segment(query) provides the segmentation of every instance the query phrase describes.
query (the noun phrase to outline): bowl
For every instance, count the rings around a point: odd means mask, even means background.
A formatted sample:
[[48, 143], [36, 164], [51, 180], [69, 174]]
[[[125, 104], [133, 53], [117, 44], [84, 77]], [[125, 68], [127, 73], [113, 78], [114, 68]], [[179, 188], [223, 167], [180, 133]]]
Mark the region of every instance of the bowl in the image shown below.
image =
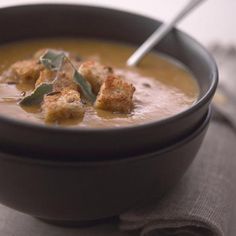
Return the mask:
[[210, 120], [211, 113], [210, 108], [199, 126], [190, 134], [169, 146], [154, 152], [143, 155], [116, 160], [92, 161], [83, 162], [77, 161], [56, 161], [42, 160], [32, 157], [27, 158], [7, 153], [0, 152], [0, 202], [10, 207], [52, 223], [67, 225], [84, 223], [118, 215], [143, 203], [154, 197], [156, 201], [163, 196], [165, 192], [172, 188], [181, 177], [188, 167], [194, 158], [201, 144], [205, 134]]
[[[198, 43], [186, 34], [175, 29], [154, 50], [170, 55], [183, 63], [192, 71], [199, 84], [200, 91], [199, 100], [188, 109], [172, 117], [158, 121], [126, 127], [97, 129], [87, 128], [67, 128], [41, 125], [0, 116], [0, 202], [10, 207], [50, 222], [68, 224], [72, 222], [85, 222], [115, 216], [149, 199], [149, 196], [155, 196], [155, 199], [161, 198], [168, 190], [172, 188], [185, 172], [199, 149], [209, 124], [211, 113], [209, 106], [217, 85], [218, 77], [216, 64], [207, 51]], [[40, 4], [11, 7], [0, 9], [0, 44], [24, 39], [50, 37], [92, 37], [119, 41], [137, 45], [144, 41], [156, 28], [161, 22], [146, 17], [122, 11], [89, 6]]]
[[[139, 125], [121, 128], [92, 129], [84, 128], [78, 129], [48, 126], [20, 121], [0, 116], [0, 151], [21, 156], [28, 156], [48, 160], [93, 161], [118, 160], [156, 151], [168, 146], [196, 130], [202, 122], [215, 91], [218, 79], [217, 67], [214, 61], [207, 51], [198, 43], [186, 34], [175, 29], [154, 49], [179, 60], [191, 70], [197, 80], [200, 87], [200, 93], [198, 101], [188, 109], [176, 115], [169, 118]], [[0, 9], [0, 44], [23, 39], [50, 37], [89, 37], [113, 40], [139, 45], [160, 25], [159, 21], [142, 16], [122, 11], [89, 6], [44, 4], [40, 5], [33, 5], [17, 6]]]

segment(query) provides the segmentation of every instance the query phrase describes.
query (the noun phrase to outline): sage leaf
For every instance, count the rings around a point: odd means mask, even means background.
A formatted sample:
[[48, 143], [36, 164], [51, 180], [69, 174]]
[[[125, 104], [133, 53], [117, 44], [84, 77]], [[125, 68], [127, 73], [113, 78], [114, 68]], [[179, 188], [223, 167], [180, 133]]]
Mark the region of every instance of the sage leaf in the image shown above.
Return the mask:
[[78, 84], [80, 87], [84, 96], [89, 100], [92, 102], [94, 102], [96, 99], [96, 97], [92, 91], [92, 88], [89, 82], [85, 79], [83, 77], [76, 69], [74, 72], [73, 78], [76, 84]]
[[48, 69], [52, 71], [56, 71], [60, 70], [61, 67], [64, 59], [66, 55], [65, 54], [63, 51], [49, 50], [41, 57], [40, 58], [40, 62]]
[[29, 106], [40, 105], [42, 103], [44, 95], [48, 94], [48, 93], [52, 92], [53, 88], [53, 86], [52, 84], [48, 84], [44, 83], [39, 86], [28, 96], [22, 99], [19, 104], [23, 106]]
[[73, 79], [75, 82], [75, 83], [79, 85], [83, 94], [89, 101], [93, 102], [96, 100], [96, 96], [93, 94], [91, 85], [90, 84], [86, 79], [84, 79], [82, 75], [78, 72], [76, 68], [70, 60], [68, 56], [65, 52], [61, 51], [52, 50], [48, 50], [40, 59], [40, 62], [47, 68], [52, 71], [59, 71], [64, 61], [64, 59], [66, 59], [74, 69]]

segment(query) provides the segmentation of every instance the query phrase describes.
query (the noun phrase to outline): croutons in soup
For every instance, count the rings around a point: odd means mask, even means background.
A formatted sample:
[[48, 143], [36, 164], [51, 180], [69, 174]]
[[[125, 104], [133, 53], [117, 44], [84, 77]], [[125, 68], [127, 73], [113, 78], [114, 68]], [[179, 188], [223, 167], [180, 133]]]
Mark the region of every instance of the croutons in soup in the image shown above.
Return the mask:
[[198, 97], [199, 91], [197, 83], [189, 71], [182, 65], [174, 60], [162, 55], [151, 53], [145, 57], [138, 67], [126, 67], [126, 59], [135, 51], [133, 47], [119, 43], [87, 39], [63, 39], [44, 39], [11, 43], [0, 46], [0, 115], [7, 116], [21, 120], [43, 123], [49, 125], [66, 125], [76, 127], [115, 127], [140, 124], [167, 118], [185, 110], [195, 103]]

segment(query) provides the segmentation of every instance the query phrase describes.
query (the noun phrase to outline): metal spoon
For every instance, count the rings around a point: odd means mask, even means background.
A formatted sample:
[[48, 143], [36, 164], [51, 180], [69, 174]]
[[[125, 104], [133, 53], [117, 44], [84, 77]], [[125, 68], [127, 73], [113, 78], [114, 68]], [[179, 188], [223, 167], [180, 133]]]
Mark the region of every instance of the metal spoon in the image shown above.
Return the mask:
[[173, 18], [170, 22], [166, 23], [164, 23], [146, 40], [130, 57], [127, 61], [127, 65], [130, 66], [136, 66], [139, 62], [145, 55], [147, 53], [158, 43], [160, 42], [162, 38], [166, 36], [179, 21], [183, 18], [192, 10], [202, 2], [205, 0], [192, 0], [186, 4]]

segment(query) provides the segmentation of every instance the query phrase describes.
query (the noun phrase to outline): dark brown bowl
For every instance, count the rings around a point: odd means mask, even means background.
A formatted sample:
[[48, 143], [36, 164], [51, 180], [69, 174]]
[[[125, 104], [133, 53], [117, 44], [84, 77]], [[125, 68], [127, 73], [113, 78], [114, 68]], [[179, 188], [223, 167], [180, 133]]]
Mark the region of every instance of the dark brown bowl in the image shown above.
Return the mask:
[[[217, 68], [213, 59], [203, 47], [187, 35], [177, 30], [174, 30], [154, 49], [174, 57], [186, 65], [196, 77], [200, 87], [200, 97], [195, 105], [183, 112], [164, 120], [146, 123], [141, 125], [122, 128], [92, 129], [76, 129], [53, 127], [33, 124], [26, 121], [22, 122], [12, 119], [0, 116], [0, 150], [9, 153], [49, 160], [99, 161], [129, 157], [152, 152], [169, 145], [195, 130], [200, 125], [217, 86]], [[80, 37], [92, 37], [119, 41], [138, 45], [142, 42], [156, 29], [160, 22], [146, 17], [121, 11], [102, 8], [74, 5], [28, 5], [0, 9], [0, 44], [23, 39], [61, 36]]]
[[41, 218], [50, 222], [68, 224], [72, 222], [90, 221], [114, 216], [134, 207], [153, 196], [155, 196], [157, 200], [179, 180], [194, 158], [201, 144], [207, 129], [210, 119], [210, 109], [201, 123], [192, 133], [166, 148], [150, 153], [143, 155], [116, 160], [79, 162], [51, 161], [28, 158], [2, 153], [0, 153], [0, 202], [8, 206], [31, 215]]
[[[177, 30], [172, 31], [155, 50], [165, 53], [181, 61], [193, 72], [200, 86], [200, 97], [196, 104], [187, 110], [167, 119], [135, 126], [120, 128], [92, 129], [78, 129], [44, 126], [21, 121], [0, 116], [0, 202], [8, 206], [31, 215], [55, 222], [71, 222], [96, 220], [117, 215], [133, 207], [153, 195], [159, 198], [178, 181], [192, 161], [200, 146], [208, 126], [210, 118], [208, 107], [217, 86], [217, 69], [214, 61], [205, 49], [195, 41], [185, 34]], [[27, 5], [0, 9], [0, 44], [23, 39], [61, 36], [90, 37], [109, 39], [134, 44], [139, 44], [156, 29], [160, 22], [146, 17], [125, 12], [95, 7], [72, 5]]]

